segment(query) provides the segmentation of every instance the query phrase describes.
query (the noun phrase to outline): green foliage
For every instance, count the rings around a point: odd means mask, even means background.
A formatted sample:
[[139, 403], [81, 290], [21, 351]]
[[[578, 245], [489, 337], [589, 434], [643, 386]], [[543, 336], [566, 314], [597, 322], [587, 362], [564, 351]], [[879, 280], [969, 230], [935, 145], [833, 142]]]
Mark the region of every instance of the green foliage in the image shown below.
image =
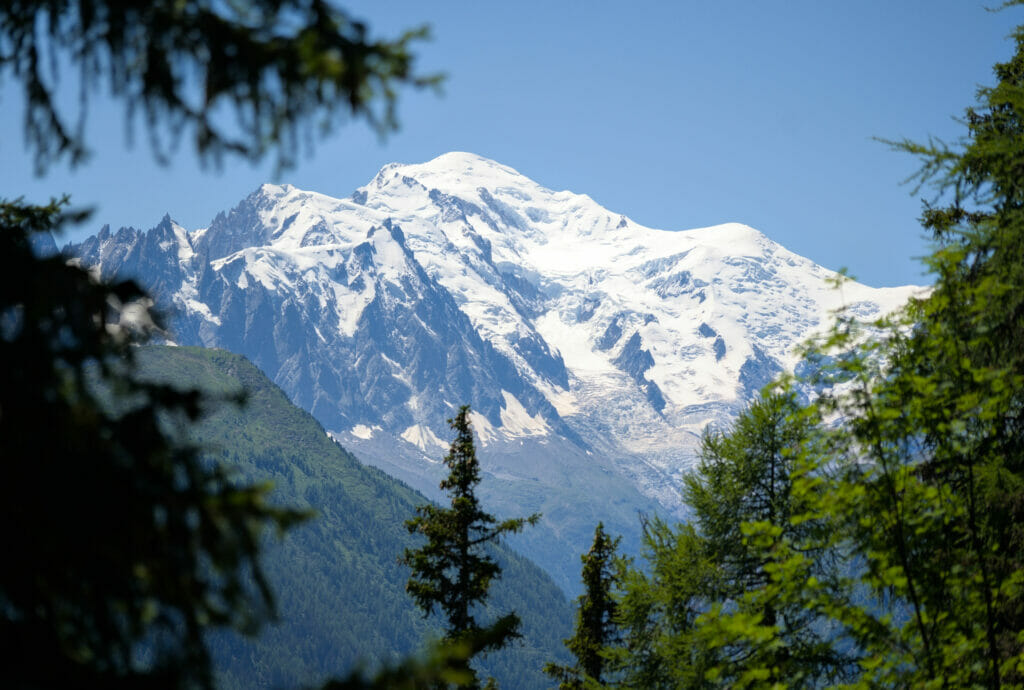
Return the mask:
[[618, 641], [618, 632], [615, 620], [618, 607], [612, 591], [618, 579], [615, 564], [615, 553], [622, 537], [613, 539], [604, 532], [603, 524], [599, 523], [595, 530], [594, 540], [588, 553], [581, 555], [584, 592], [577, 598], [577, 614], [574, 635], [563, 642], [576, 658], [576, 664], [570, 667], [551, 662], [545, 666], [544, 672], [559, 682], [559, 690], [571, 690], [584, 687], [585, 683], [602, 685], [608, 647]]
[[[410, 573], [394, 556], [415, 544], [402, 522], [425, 497], [376, 469], [364, 465], [329, 438], [317, 421], [289, 401], [284, 393], [243, 357], [225, 351], [186, 347], [145, 347], [137, 352], [140, 370], [149, 379], [196, 387], [224, 397], [245, 393], [245, 407], [223, 404], [206, 407], [197, 422], [189, 426], [189, 435], [211, 457], [230, 465], [246, 481], [272, 482], [274, 487], [269, 499], [277, 504], [298, 505], [316, 512], [316, 517], [290, 530], [284, 540], [267, 539], [263, 545], [263, 567], [278, 604], [279, 619], [254, 638], [225, 633], [210, 636], [219, 688], [232, 688], [318, 686], [331, 677], [369, 687], [409, 667], [440, 674], [444, 666], [411, 656], [423, 647], [423, 641], [440, 636], [437, 626], [425, 620], [403, 589]], [[559, 652], [561, 639], [571, 627], [571, 611], [561, 592], [534, 564], [500, 546], [491, 552], [506, 576], [492, 586], [489, 598], [494, 610], [516, 609], [522, 619], [522, 638], [516, 646], [490, 654], [477, 665], [481, 672], [497, 677], [506, 688], [544, 688], [541, 664]], [[449, 647], [443, 648], [441, 658], [458, 659]]]
[[133, 346], [156, 326], [139, 287], [129, 281], [103, 285], [61, 257], [37, 258], [31, 250], [31, 234], [55, 230], [66, 218], [58, 202], [44, 208], [0, 202], [0, 356], [6, 364], [0, 374], [0, 454], [6, 462], [0, 513], [7, 567], [0, 570], [0, 641], [3, 649], [5, 682], [11, 686], [212, 685], [210, 657], [202, 632], [212, 626], [252, 630], [273, 611], [273, 600], [257, 555], [266, 526], [290, 526], [301, 514], [267, 504], [268, 486], [235, 482], [221, 465], [201, 462], [197, 447], [177, 429], [195, 420], [208, 397], [194, 389], [177, 389], [137, 378]]
[[[510, 519], [501, 522], [481, 508], [475, 492], [480, 480], [480, 469], [475, 450], [468, 406], [463, 406], [449, 424], [457, 434], [444, 461], [450, 472], [439, 486], [452, 497], [449, 509], [427, 503], [417, 508], [418, 516], [406, 521], [409, 533], [425, 535], [427, 542], [418, 548], [405, 550], [401, 560], [413, 570], [406, 589], [427, 617], [437, 608], [446, 618], [445, 636], [448, 641], [471, 643], [474, 652], [500, 649], [519, 636], [520, 620], [514, 612], [502, 616], [486, 627], [477, 624], [475, 608], [486, 601], [491, 582], [501, 574], [501, 567], [485, 549], [486, 545], [498, 542], [503, 535], [521, 531], [526, 525], [537, 523], [540, 515]], [[473, 687], [477, 685], [475, 673], [470, 669]]]
[[[704, 542], [703, 552], [711, 567], [709, 610], [697, 619], [699, 643], [707, 646], [716, 660], [706, 676], [736, 687], [761, 684], [811, 688], [842, 676], [846, 660], [835, 652], [818, 616], [788, 595], [836, 581], [836, 553], [829, 548], [829, 521], [808, 518], [804, 495], [793, 493], [793, 479], [823, 456], [817, 433], [820, 419], [799, 405], [794, 392], [766, 392], [740, 415], [728, 433], [705, 434], [697, 471], [686, 477], [684, 491], [685, 502], [693, 509], [697, 531]], [[796, 567], [792, 556], [799, 555], [803, 567]]]
[[[295, 163], [300, 134], [314, 127], [323, 135], [347, 117], [364, 118], [382, 134], [395, 128], [396, 87], [437, 85], [439, 77], [416, 75], [409, 44], [428, 35], [425, 27], [410, 31], [393, 40], [371, 40], [367, 27], [327, 0], [248, 0], [241, 2], [154, 0], [51, 0], [45, 3], [18, 1], [0, 4], [0, 75], [9, 70], [23, 89], [27, 106], [24, 130], [40, 171], [65, 157], [76, 165], [88, 155], [84, 129], [88, 98], [103, 86], [126, 105], [129, 126], [141, 114], [157, 159], [163, 160], [187, 132], [201, 158], [219, 163], [226, 152], [257, 160], [274, 148], [280, 168]], [[77, 119], [63, 111], [57, 92], [59, 69], [68, 60], [77, 72], [80, 100]]]
[[865, 564], [861, 582], [885, 608], [832, 603], [835, 617], [850, 629], [864, 651], [862, 683], [999, 687], [1024, 683], [1024, 549], [1024, 425], [1024, 182], [1024, 29], [1017, 28], [1015, 56], [995, 68], [998, 85], [979, 91], [979, 105], [966, 111], [967, 136], [956, 148], [900, 142], [895, 147], [922, 156], [921, 182], [934, 182], [943, 205], [926, 202], [922, 222], [935, 238], [935, 249], [926, 262], [937, 278], [933, 290], [897, 318], [874, 325], [884, 336], [863, 342], [848, 322], [841, 322], [822, 348], [853, 353], [844, 363], [851, 384], [823, 398], [822, 407], [847, 419], [835, 446], [847, 459], [817, 509], [833, 518]]
[[836, 558], [827, 521], [809, 516], [806, 498], [793, 492], [793, 482], [822, 455], [816, 431], [819, 421], [788, 392], [767, 392], [742, 413], [728, 433], [705, 434], [699, 466], [685, 479], [684, 498], [694, 517], [691, 523], [673, 530], [657, 519], [645, 523], [645, 545], [650, 574], [627, 570], [623, 577], [619, 622], [626, 631], [624, 650], [616, 654], [627, 687], [781, 686], [811, 687], [842, 678], [850, 662], [836, 651], [822, 615], [807, 601], [812, 592], [837, 586]]
[[617, 623], [622, 633], [622, 644], [609, 649], [609, 666], [620, 679], [619, 685], [626, 688], [695, 688], [709, 685], [704, 678], [710, 662], [709, 651], [696, 643], [697, 619], [705, 607], [705, 583], [712, 577], [712, 565], [704, 553], [704, 542], [689, 524], [674, 529], [659, 519], [644, 519], [643, 530], [645, 570], [631, 567], [620, 561], [618, 578], [620, 582]]

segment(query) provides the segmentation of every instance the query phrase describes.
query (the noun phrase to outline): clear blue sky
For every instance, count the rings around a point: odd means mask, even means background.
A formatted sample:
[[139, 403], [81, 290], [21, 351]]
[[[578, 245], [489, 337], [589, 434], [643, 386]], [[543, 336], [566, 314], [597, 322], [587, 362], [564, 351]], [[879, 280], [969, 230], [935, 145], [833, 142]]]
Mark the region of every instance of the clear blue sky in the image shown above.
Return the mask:
[[[916, 221], [921, 206], [900, 183], [916, 166], [871, 138], [956, 138], [963, 130], [955, 120], [972, 101], [977, 86], [992, 83], [991, 65], [1013, 53], [1008, 34], [1024, 17], [1020, 8], [992, 14], [974, 0], [782, 0], [681, 0], [677, 2], [425, 2], [364, 0], [343, 4], [381, 36], [427, 22], [434, 38], [418, 48], [420, 71], [447, 73], [443, 94], [404, 92], [399, 107], [402, 129], [381, 143], [362, 123], [342, 128], [277, 180], [336, 196], [347, 195], [389, 161], [420, 162], [450, 150], [472, 151], [507, 164], [548, 187], [586, 193], [606, 207], [654, 228], [682, 229], [735, 221], [752, 225], [790, 249], [835, 270], [845, 265], [861, 281], [877, 286], [924, 282], [916, 257], [928, 250]], [[38, 180], [21, 142], [21, 102], [9, 79], [0, 90], [0, 126], [9, 134], [0, 141], [0, 195], [40, 200], [63, 191], [97, 210], [92, 222], [72, 236], [94, 232], [100, 225], [152, 227], [166, 211], [187, 228], [205, 227], [218, 211], [228, 209], [262, 182], [273, 180], [272, 167], [233, 162], [220, 171], [200, 169], [193, 155], [181, 155], [166, 169], [153, 162], [143, 134], [127, 149], [121, 108], [98, 102], [90, 111], [90, 138], [97, 155], [75, 172], [57, 167]]]

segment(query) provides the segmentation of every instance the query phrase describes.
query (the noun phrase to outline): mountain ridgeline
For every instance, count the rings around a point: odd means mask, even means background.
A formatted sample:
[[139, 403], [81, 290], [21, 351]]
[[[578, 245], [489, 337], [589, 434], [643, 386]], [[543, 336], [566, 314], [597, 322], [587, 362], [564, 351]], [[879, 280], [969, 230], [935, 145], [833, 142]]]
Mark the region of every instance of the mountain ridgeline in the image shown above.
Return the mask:
[[[411, 488], [362, 463], [329, 438], [315, 419], [289, 402], [285, 394], [242, 356], [214, 349], [153, 346], [139, 350], [141, 376], [226, 396], [245, 391], [245, 405], [223, 402], [208, 411], [191, 430], [192, 438], [207, 449], [210, 459], [232, 466], [245, 481], [271, 481], [275, 503], [312, 509], [316, 516], [278, 538], [267, 538], [263, 561], [278, 604], [279, 622], [264, 627], [255, 639], [225, 632], [211, 635], [220, 687], [234, 688], [311, 686], [363, 663], [370, 669], [377, 663], [394, 661], [421, 648], [426, 640], [439, 636], [436, 620], [425, 620], [403, 588], [410, 572], [397, 561], [404, 548], [418, 544], [402, 525], [426, 499]], [[560, 641], [571, 631], [572, 610], [561, 591], [540, 568], [503, 546], [496, 553], [505, 574], [492, 588], [490, 616], [514, 609], [523, 620], [523, 639], [509, 649], [485, 657], [479, 666], [507, 688], [547, 687], [541, 669], [545, 661], [566, 656]]]
[[64, 251], [106, 276], [137, 277], [170, 315], [171, 337], [177, 344], [224, 348], [245, 355], [336, 438], [369, 462], [436, 498], [448, 419], [461, 404], [470, 404], [482, 451], [483, 499], [503, 515], [544, 514], [542, 525], [514, 542], [546, 568], [567, 592], [578, 587], [578, 558], [598, 522], [624, 537], [623, 550], [635, 553], [639, 543], [637, 512], [682, 515], [678, 487], [694, 460], [700, 434], [707, 425], [724, 426], [773, 375], [798, 363], [794, 347], [829, 321], [831, 310], [843, 306], [862, 316], [880, 315], [905, 302], [913, 288], [873, 289], [850, 281], [838, 292], [828, 282], [835, 274], [789, 252], [752, 228], [736, 224], [686, 231], [652, 230], [601, 207], [587, 196], [546, 189], [504, 165], [470, 154], [451, 152], [421, 165], [386, 165], [370, 183], [344, 198], [266, 184], [203, 229], [187, 230], [166, 217], [152, 230], [108, 229]]

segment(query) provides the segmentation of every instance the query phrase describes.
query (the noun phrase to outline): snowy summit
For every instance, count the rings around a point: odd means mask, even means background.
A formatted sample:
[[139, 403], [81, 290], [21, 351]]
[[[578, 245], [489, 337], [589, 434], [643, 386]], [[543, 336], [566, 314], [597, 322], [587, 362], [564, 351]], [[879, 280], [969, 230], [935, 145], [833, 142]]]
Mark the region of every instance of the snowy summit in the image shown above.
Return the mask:
[[137, 276], [177, 313], [172, 323], [178, 343], [221, 347], [245, 354], [345, 445], [417, 487], [432, 490], [449, 433], [445, 421], [461, 403], [471, 403], [487, 470], [510, 486], [526, 485], [541, 505], [575, 486], [584, 495], [615, 496], [629, 513], [646, 500], [677, 510], [679, 476], [691, 465], [700, 432], [709, 424], [724, 425], [772, 376], [795, 365], [795, 348], [844, 306], [867, 318], [898, 308], [918, 287], [875, 289], [849, 281], [838, 291], [829, 284], [836, 274], [788, 251], [751, 227], [732, 223], [691, 230], [659, 230], [642, 226], [580, 194], [546, 189], [507, 166], [472, 154], [453, 151], [421, 164], [390, 164], [346, 199], [266, 183], [206, 228], [188, 232], [167, 218], [150, 231], [108, 229], [69, 250], [104, 273]]

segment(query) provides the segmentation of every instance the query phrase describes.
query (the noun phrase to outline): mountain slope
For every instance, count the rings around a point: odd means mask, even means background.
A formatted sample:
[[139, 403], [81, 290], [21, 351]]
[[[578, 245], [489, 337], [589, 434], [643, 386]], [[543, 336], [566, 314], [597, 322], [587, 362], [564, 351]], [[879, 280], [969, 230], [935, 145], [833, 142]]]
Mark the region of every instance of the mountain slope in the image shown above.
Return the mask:
[[603, 208], [584, 195], [548, 190], [507, 167], [471, 154], [449, 153], [421, 165], [388, 165], [346, 200], [284, 186], [264, 185], [205, 229], [186, 231], [167, 217], [150, 231], [108, 229], [67, 250], [103, 274], [138, 276], [173, 314], [173, 337], [178, 343], [221, 347], [245, 354], [337, 438], [372, 463], [435, 496], [448, 417], [464, 402], [473, 406], [484, 468], [496, 481], [485, 499], [504, 513], [545, 512], [545, 524], [524, 543], [567, 590], [575, 586], [578, 554], [598, 520], [636, 546], [636, 511], [679, 512], [679, 479], [692, 463], [700, 433], [708, 424], [725, 425], [758, 388], [795, 362], [794, 347], [826, 322], [832, 309], [844, 305], [865, 316], [886, 312], [904, 301], [913, 288], [875, 289], [849, 282], [839, 292], [828, 285], [833, 273], [782, 248], [752, 228], [735, 224], [685, 231], [650, 230]]
[[[241, 356], [222, 351], [193, 348], [148, 347], [139, 351], [142, 376], [221, 394], [244, 390], [249, 398], [243, 408], [224, 403], [211, 410], [193, 430], [194, 439], [211, 449], [211, 456], [234, 466], [246, 480], [271, 480], [274, 484], [273, 500], [282, 504], [312, 507], [318, 517], [266, 545], [265, 563], [279, 605], [280, 623], [266, 628], [255, 642], [232, 635], [217, 635], [214, 640], [221, 687], [295, 687], [316, 682], [348, 669], [357, 661], [369, 663], [392, 660], [416, 650], [437, 630], [423, 618], [403, 589], [409, 570], [396, 562], [400, 552], [414, 542], [402, 524], [426, 498], [375, 469], [364, 466], [329, 438], [312, 417], [289, 402], [283, 392]], [[517, 610], [524, 621], [522, 646], [487, 658], [483, 665], [508, 688], [546, 687], [540, 668], [550, 658], [564, 655], [560, 640], [571, 632], [572, 610], [555, 584], [533, 564], [505, 548], [498, 550], [505, 574], [493, 589], [492, 603], [496, 611]]]

